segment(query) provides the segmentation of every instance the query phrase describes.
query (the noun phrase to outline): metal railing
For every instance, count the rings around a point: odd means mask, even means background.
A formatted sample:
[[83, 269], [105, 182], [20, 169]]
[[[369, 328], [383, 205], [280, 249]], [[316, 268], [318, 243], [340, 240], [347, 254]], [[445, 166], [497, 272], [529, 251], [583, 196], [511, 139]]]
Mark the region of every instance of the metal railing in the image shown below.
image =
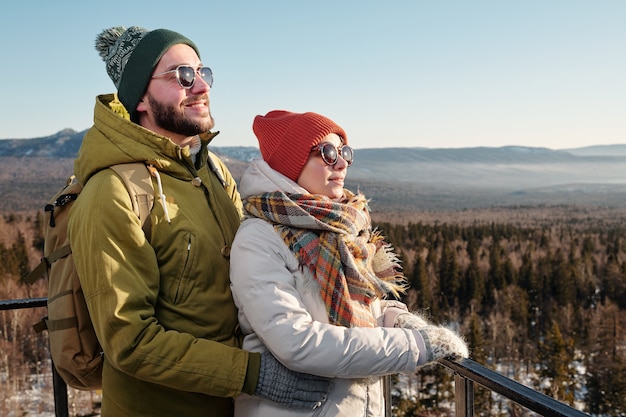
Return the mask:
[[474, 413], [474, 392], [473, 383], [477, 383], [490, 390], [497, 393], [526, 408], [542, 416], [553, 417], [583, 417], [588, 415], [540, 392], [534, 390], [483, 366], [469, 359], [462, 359], [458, 361], [443, 359], [439, 363], [455, 372], [455, 401], [456, 417], [472, 417]]
[[[64, 380], [60, 376], [52, 364], [52, 377], [55, 412], [55, 417], [69, 417], [69, 410], [67, 386]], [[47, 298], [30, 298], [32, 299], [8, 300], [0, 300], [0, 311], [31, 308], [47, 307]]]
[[[584, 413], [487, 368], [469, 359], [454, 360], [444, 359], [439, 362], [454, 372], [455, 386], [455, 403], [456, 417], [474, 417], [474, 382], [542, 416], [551, 417], [590, 417]], [[52, 365], [55, 411], [55, 417], [69, 417], [67, 386]], [[34, 299], [8, 300], [0, 300], [0, 310], [47, 307], [47, 298], [36, 298]]]

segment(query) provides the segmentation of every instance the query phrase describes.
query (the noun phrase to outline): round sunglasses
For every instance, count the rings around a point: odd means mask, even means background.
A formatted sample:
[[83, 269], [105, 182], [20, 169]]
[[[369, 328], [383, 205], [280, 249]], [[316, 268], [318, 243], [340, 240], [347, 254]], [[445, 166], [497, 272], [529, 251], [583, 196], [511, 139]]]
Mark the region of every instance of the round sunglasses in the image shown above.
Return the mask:
[[323, 161], [328, 165], [334, 166], [337, 162], [340, 155], [346, 162], [349, 167], [354, 161], [354, 149], [347, 145], [342, 145], [338, 147], [331, 143], [325, 142], [326, 143], [321, 143], [313, 147], [310, 152], [313, 152], [319, 150]]
[[197, 73], [211, 88], [213, 83], [213, 77], [212, 70], [208, 67], [200, 67], [196, 68], [186, 65], [179, 65], [177, 68], [154, 75], [151, 77], [154, 78], [169, 74], [174, 73], [179, 84], [183, 88], [188, 89], [192, 88], [195, 82]]

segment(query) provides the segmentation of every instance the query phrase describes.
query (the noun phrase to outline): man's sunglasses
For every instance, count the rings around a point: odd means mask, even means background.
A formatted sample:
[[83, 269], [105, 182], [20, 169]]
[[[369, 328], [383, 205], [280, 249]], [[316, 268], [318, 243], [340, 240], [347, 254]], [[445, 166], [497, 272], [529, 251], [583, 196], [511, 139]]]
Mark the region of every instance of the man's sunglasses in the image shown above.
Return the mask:
[[186, 65], [179, 65], [177, 68], [157, 74], [153, 75], [152, 78], [159, 77], [168, 74], [175, 73], [178, 82], [180, 86], [186, 89], [189, 89], [193, 87], [197, 73], [211, 88], [213, 83], [213, 77], [211, 69], [208, 67], [200, 67], [196, 68]]
[[334, 166], [337, 162], [340, 154], [345, 161], [349, 167], [352, 164], [354, 159], [354, 149], [347, 145], [344, 145], [337, 147], [334, 144], [328, 142], [322, 143], [315, 146], [311, 149], [311, 153], [319, 149], [322, 159], [327, 165]]

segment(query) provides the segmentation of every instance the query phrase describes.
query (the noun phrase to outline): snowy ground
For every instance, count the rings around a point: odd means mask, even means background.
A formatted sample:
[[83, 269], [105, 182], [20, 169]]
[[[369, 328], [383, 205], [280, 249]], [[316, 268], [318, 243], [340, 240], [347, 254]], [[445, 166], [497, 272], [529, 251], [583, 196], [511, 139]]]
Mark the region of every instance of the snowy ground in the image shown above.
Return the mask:
[[[12, 387], [12, 384], [3, 377], [0, 381], [0, 396], [3, 400], [0, 406], [0, 415], [7, 417], [55, 417], [55, 407], [51, 372], [41, 375], [35, 375], [30, 378], [31, 382], [29, 388], [21, 390]], [[68, 401], [69, 415], [78, 417], [95, 416], [100, 416], [98, 406], [101, 398], [99, 392], [81, 391], [68, 388]]]

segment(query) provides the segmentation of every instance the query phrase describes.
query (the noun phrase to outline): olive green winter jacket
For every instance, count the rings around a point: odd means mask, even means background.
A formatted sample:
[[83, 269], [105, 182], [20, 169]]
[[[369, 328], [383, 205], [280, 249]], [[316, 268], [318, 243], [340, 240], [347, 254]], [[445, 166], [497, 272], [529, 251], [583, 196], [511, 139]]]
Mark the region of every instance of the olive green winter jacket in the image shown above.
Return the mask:
[[[93, 127], [87, 132], [75, 163], [75, 175], [85, 187], [72, 209], [68, 229], [75, 262], [95, 329], [104, 352], [102, 416], [106, 417], [139, 416], [227, 416], [232, 414], [232, 398], [243, 392], [253, 393], [258, 377], [259, 357], [239, 349], [240, 341], [236, 333], [237, 313], [229, 286], [229, 250], [241, 218], [241, 202], [233, 178], [223, 163], [214, 157], [227, 182], [224, 187], [206, 163], [209, 153], [207, 145], [216, 133], [203, 135], [201, 150], [194, 167], [188, 148], [181, 148], [171, 141], [129, 121], [123, 107], [113, 94], [97, 97]], [[143, 162], [154, 165], [159, 173], [161, 188], [156, 178], [152, 178], [156, 194], [151, 216], [151, 241], [147, 241], [139, 220], [132, 208], [129, 194], [120, 178], [108, 166], [131, 162]]]

